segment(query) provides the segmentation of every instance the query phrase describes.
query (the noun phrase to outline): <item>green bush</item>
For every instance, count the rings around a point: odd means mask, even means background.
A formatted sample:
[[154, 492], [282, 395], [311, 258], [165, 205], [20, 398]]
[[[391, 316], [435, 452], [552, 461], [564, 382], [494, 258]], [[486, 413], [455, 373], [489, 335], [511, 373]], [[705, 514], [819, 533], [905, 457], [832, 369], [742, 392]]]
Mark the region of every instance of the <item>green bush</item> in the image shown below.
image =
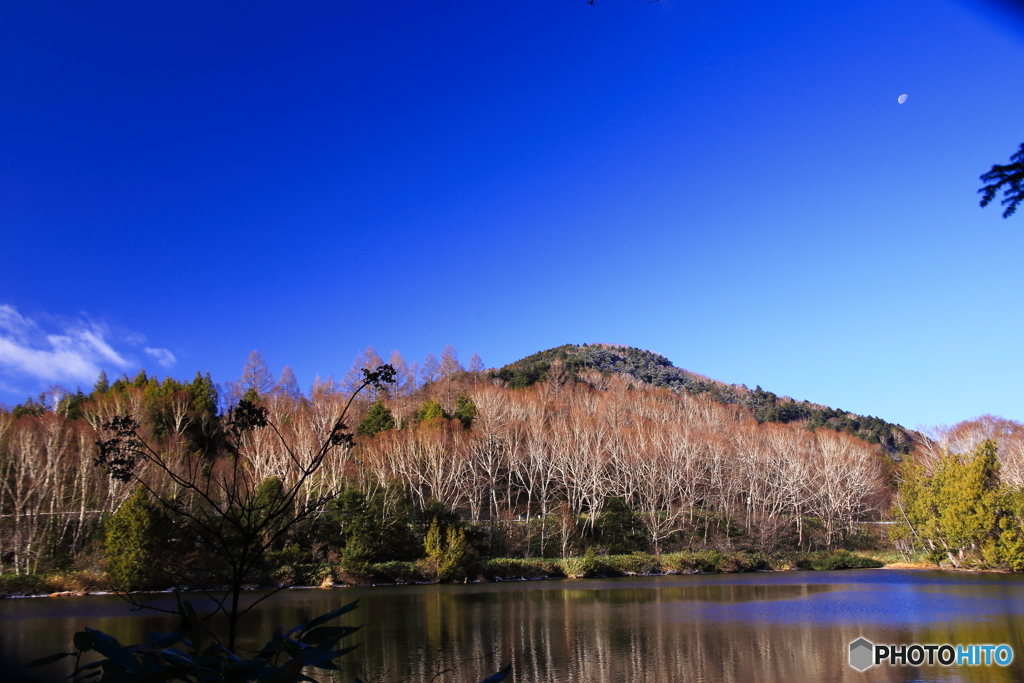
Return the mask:
[[821, 571], [863, 568], [879, 568], [885, 565], [882, 562], [842, 550], [836, 551], [824, 551], [810, 561], [813, 569]]
[[601, 558], [601, 562], [613, 573], [624, 575], [646, 575], [663, 573], [662, 563], [654, 556], [644, 553], [635, 553], [628, 555], [611, 555]]
[[0, 597], [42, 595], [61, 592], [84, 593], [110, 590], [113, 586], [105, 573], [90, 570], [81, 570], [52, 574], [14, 574], [10, 573], [0, 574]]
[[281, 549], [267, 552], [264, 558], [264, 571], [254, 573], [253, 578], [256, 583], [263, 585], [283, 586], [300, 585], [308, 585], [313, 581], [313, 577], [321, 573], [322, 565], [310, 562], [310, 552], [293, 543]]
[[109, 591], [112, 587], [111, 582], [105, 573], [88, 570], [83, 570], [64, 572], [49, 576], [46, 580], [52, 591], [68, 591], [76, 593], [84, 593], [100, 591]]
[[416, 563], [407, 561], [391, 561], [372, 565], [370, 569], [372, 574], [375, 579], [381, 582], [396, 583], [413, 583], [422, 580], [422, 576], [418, 573]]
[[331, 575], [331, 570], [329, 564], [317, 562], [304, 562], [279, 566], [273, 573], [271, 584], [278, 587], [283, 586], [312, 586], [322, 584], [325, 579]]
[[576, 557], [562, 558], [559, 562], [562, 571], [567, 578], [588, 578], [599, 574], [603, 574], [607, 573], [601, 563], [593, 552], [588, 550], [586, 554], [582, 557]]
[[545, 578], [565, 575], [560, 565], [560, 561], [540, 558], [498, 558], [481, 561], [479, 567], [480, 574], [487, 580], [515, 580]]
[[819, 551], [804, 553], [795, 553], [789, 555], [792, 569], [825, 571], [860, 568], [879, 568], [884, 566], [883, 562], [849, 552], [845, 550], [838, 550], [834, 551]]
[[685, 573], [715, 573], [720, 571], [725, 558], [716, 550], [704, 549], [697, 551], [684, 551], [663, 555], [662, 562], [665, 567], [676, 572]]
[[682, 551], [661, 556], [662, 571], [684, 573], [724, 573], [747, 572], [762, 570], [767, 570], [775, 568], [767, 555], [742, 551], [728, 552], [724, 553], [713, 549], [703, 549], [696, 551]]
[[54, 591], [47, 577], [36, 574], [16, 574], [6, 573], [0, 575], [0, 596], [22, 596], [46, 594]]
[[758, 553], [736, 552], [733, 552], [722, 555], [722, 561], [719, 566], [719, 571], [724, 573], [741, 572], [748, 572], [760, 570], [767, 570], [771, 568], [770, 564], [767, 557]]

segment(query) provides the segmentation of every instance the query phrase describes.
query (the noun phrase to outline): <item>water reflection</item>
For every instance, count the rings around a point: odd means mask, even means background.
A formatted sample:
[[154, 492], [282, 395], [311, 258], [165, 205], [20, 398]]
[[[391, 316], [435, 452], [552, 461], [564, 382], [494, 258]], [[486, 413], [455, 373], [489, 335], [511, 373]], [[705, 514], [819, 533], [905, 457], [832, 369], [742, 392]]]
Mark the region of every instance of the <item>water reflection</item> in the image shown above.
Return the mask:
[[[350, 681], [358, 673], [383, 681], [431, 681], [438, 672], [453, 669], [436, 680], [471, 683], [513, 661], [515, 682], [592, 683], [611, 681], [665, 682], [834, 681], [1024, 681], [1024, 643], [1015, 635], [1024, 632], [1024, 580], [1016, 576], [880, 570], [876, 571], [655, 577], [576, 581], [515, 582], [461, 586], [417, 586], [284, 592], [260, 606], [246, 622], [245, 647], [257, 648], [278, 623], [290, 625], [362, 595], [361, 608], [350, 615], [347, 624], [368, 624], [354, 639], [363, 643], [333, 680]], [[22, 661], [66, 648], [74, 631], [91, 624], [125, 641], [139, 642], [147, 631], [170, 629], [172, 621], [153, 614], [131, 613], [114, 598], [0, 601], [0, 649]], [[1009, 643], [1017, 655], [1009, 668], [877, 667], [861, 674], [846, 665], [847, 644], [861, 635], [876, 643]]]

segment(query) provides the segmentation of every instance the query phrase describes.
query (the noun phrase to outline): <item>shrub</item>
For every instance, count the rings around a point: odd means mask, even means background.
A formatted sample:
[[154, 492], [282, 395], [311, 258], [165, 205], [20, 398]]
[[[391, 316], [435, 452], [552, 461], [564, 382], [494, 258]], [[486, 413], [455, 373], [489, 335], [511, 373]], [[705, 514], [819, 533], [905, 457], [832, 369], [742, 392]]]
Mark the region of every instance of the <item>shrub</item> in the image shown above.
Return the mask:
[[796, 553], [791, 556], [791, 564], [793, 569], [826, 571], [859, 568], [876, 568], [883, 567], [884, 563], [874, 559], [862, 556], [842, 550], [834, 551], [820, 551], [805, 553]]
[[685, 573], [714, 573], [720, 571], [724, 560], [723, 556], [717, 550], [705, 549], [697, 551], [683, 551], [662, 556], [665, 566], [675, 571]]
[[47, 579], [47, 584], [55, 591], [68, 591], [76, 593], [84, 593], [109, 590], [113, 587], [107, 574], [91, 570], [82, 570], [58, 574]]
[[369, 569], [373, 577], [381, 582], [398, 583], [413, 583], [423, 579], [417, 568], [417, 563], [406, 561], [391, 561], [372, 565]]
[[560, 565], [560, 561], [537, 558], [520, 559], [514, 558], [500, 558], [481, 561], [479, 568], [480, 574], [487, 580], [510, 580], [546, 578], [565, 575]]
[[628, 555], [612, 555], [601, 558], [602, 563], [612, 572], [623, 575], [646, 575], [662, 573], [662, 564], [654, 556], [644, 553], [635, 553]]
[[0, 595], [7, 596], [15, 595], [19, 596], [38, 595], [53, 592], [51, 585], [47, 578], [37, 574], [16, 574], [6, 573], [0, 575]]
[[608, 573], [605, 568], [592, 550], [588, 550], [583, 557], [574, 557], [564, 558], [559, 561], [562, 571], [567, 578], [588, 578], [600, 574]]
[[737, 572], [748, 572], [760, 570], [770, 569], [770, 565], [767, 558], [763, 555], [756, 553], [734, 552], [723, 555], [719, 570], [726, 573]]
[[297, 545], [293, 544], [279, 550], [267, 552], [263, 561], [268, 570], [253, 577], [256, 583], [278, 586], [307, 585], [313, 581], [315, 576], [321, 573], [321, 564], [310, 562], [310, 553]]
[[824, 551], [812, 558], [810, 564], [813, 569], [821, 571], [860, 568], [878, 568], [885, 565], [880, 561], [854, 554], [844, 550]]

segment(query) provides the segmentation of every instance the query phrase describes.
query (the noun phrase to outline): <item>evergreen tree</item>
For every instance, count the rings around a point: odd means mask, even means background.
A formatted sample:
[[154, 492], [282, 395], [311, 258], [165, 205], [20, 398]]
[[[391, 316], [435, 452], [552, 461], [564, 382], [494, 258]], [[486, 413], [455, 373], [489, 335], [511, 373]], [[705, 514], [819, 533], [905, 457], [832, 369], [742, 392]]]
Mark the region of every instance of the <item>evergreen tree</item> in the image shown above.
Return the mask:
[[394, 428], [396, 424], [391, 411], [379, 400], [371, 405], [363, 419], [357, 428], [357, 434], [373, 436], [380, 432]]
[[933, 487], [935, 516], [931, 527], [953, 564], [959, 566], [968, 550], [979, 550], [992, 541], [997, 528], [996, 511], [998, 461], [996, 455], [996, 443], [988, 439], [963, 461], [955, 455], [947, 455], [941, 462], [934, 476]]
[[417, 413], [415, 419], [417, 423], [431, 420], [444, 419], [448, 419], [450, 416], [436, 399], [432, 398], [427, 401]]
[[106, 372], [102, 369], [94, 386], [94, 392], [98, 394], [105, 394], [110, 388]]
[[443, 533], [441, 526], [435, 518], [431, 522], [427, 532], [424, 537], [424, 549], [428, 557], [436, 559], [442, 555], [444, 551]]
[[154, 537], [158, 526], [158, 513], [150, 501], [146, 489], [140, 484], [133, 493], [105, 523], [105, 549], [108, 575], [119, 589], [129, 591], [153, 587], [156, 576], [155, 550], [158, 539]]
[[964, 456], [950, 452], [943, 453], [930, 474], [921, 466], [909, 460], [904, 466], [904, 482], [893, 515], [900, 523], [892, 531], [893, 540], [915, 538], [929, 550], [934, 561], [946, 558], [957, 568], [967, 561], [998, 557], [996, 545], [1000, 537], [1000, 495], [998, 473], [997, 445], [993, 440], [985, 440], [971, 454]]
[[609, 496], [605, 501], [596, 525], [596, 534], [598, 542], [611, 554], [622, 554], [637, 551], [646, 551], [648, 547], [648, 541], [646, 536], [643, 532], [643, 525], [641, 521], [623, 498], [615, 496]]
[[121, 377], [114, 381], [110, 386], [109, 392], [122, 393], [130, 386], [130, 381], [126, 374], [122, 373]]
[[460, 526], [443, 526], [436, 517], [431, 523], [424, 540], [424, 547], [429, 559], [435, 564], [438, 578], [442, 582], [462, 580], [467, 578], [474, 559], [472, 550], [467, 542], [465, 529]]
[[24, 403], [16, 405], [11, 412], [12, 417], [16, 419], [21, 417], [30, 416], [41, 416], [46, 412], [45, 405], [40, 402], [35, 402], [30, 396]]
[[361, 536], [354, 536], [344, 547], [341, 554], [341, 566], [344, 571], [356, 577], [368, 577], [372, 572], [371, 566], [379, 560], [378, 555], [365, 538]]
[[471, 425], [477, 414], [477, 408], [467, 394], [460, 394], [456, 400], [456, 409], [453, 416], [461, 422], [464, 429], [470, 429]]
[[[398, 485], [390, 485], [369, 495], [354, 487], [347, 487], [329, 504], [325, 513], [319, 521], [316, 533], [331, 546], [345, 550], [353, 562], [368, 563], [396, 560], [409, 561], [421, 556], [423, 547], [413, 530], [412, 505], [406, 492]], [[348, 569], [356, 573], [364, 573], [353, 567]]]
[[994, 551], [991, 547], [987, 548], [986, 558], [990, 564], [996, 564], [1003, 565], [1015, 572], [1024, 572], [1024, 490], [1019, 489], [1003, 490], [999, 501], [999, 505], [1003, 514], [999, 521], [1000, 530], [998, 543]]
[[263, 541], [268, 548], [279, 549], [284, 543], [284, 539], [280, 537], [281, 533], [286, 527], [291, 515], [291, 502], [285, 496], [285, 485], [279, 477], [274, 476], [264, 479], [258, 486], [248, 513], [255, 517], [248, 523], [254, 526], [263, 528]]
[[75, 394], [65, 394], [61, 399], [56, 408], [57, 412], [62, 413], [67, 420], [75, 420], [79, 419], [83, 416], [82, 407], [88, 398], [78, 387]]
[[466, 537], [466, 532], [464, 528], [448, 527], [445, 535], [446, 545], [444, 554], [438, 564], [438, 578], [443, 581], [468, 580], [470, 571], [474, 558]]
[[215, 417], [217, 413], [218, 396], [216, 388], [212, 381], [208, 372], [204, 375], [197, 371], [196, 376], [188, 388], [192, 395], [192, 408], [198, 415], [205, 416]]

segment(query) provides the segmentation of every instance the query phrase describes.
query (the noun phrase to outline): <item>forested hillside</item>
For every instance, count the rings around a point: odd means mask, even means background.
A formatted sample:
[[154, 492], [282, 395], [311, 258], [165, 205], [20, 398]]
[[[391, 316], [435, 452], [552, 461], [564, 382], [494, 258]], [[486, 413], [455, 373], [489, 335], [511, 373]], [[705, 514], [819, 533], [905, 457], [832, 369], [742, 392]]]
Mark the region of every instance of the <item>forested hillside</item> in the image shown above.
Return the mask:
[[[488, 557], [570, 557], [590, 553], [666, 552], [707, 549], [760, 552], [868, 547], [879, 542], [873, 523], [886, 519], [901, 481], [926, 481], [942, 458], [942, 444], [972, 450], [987, 437], [996, 439], [999, 455], [991, 455], [1009, 482], [1019, 489], [1024, 440], [1009, 421], [947, 430], [941, 444], [920, 437], [919, 453], [898, 464], [885, 446], [913, 443], [907, 432], [879, 420], [891, 442], [851, 426], [866, 423], [860, 416], [821, 419], [828, 409], [718, 383], [678, 369], [659, 356], [638, 350], [603, 346], [564, 346], [488, 372], [476, 356], [466, 370], [451, 347], [419, 368], [392, 354], [396, 381], [386, 389], [353, 397], [354, 378], [381, 361], [371, 348], [361, 355], [343, 380], [319, 379], [304, 394], [287, 368], [276, 378], [254, 351], [238, 380], [219, 387], [201, 373], [189, 382], [140, 374], [110, 383], [102, 376], [90, 393], [53, 391], [0, 414], [0, 572], [17, 574], [74, 569], [118, 574], [134, 586], [159, 586], [162, 579], [131, 569], [187, 561], [201, 567], [203, 550], [174, 535], [167, 516], [189, 511], [183, 498], [162, 510], [154, 499], [175, 490], [165, 473], [141, 463], [122, 482], [97, 466], [97, 442], [112, 437], [106, 425], [117, 415], [134, 415], [142, 440], [175, 472], [194, 479], [230, 471], [259, 498], [301, 480], [301, 501], [332, 500], [271, 541], [261, 582], [310, 581], [309, 566], [357, 577], [386, 562], [425, 562], [438, 578], [471, 577], [475, 560]], [[265, 414], [266, 425], [241, 432], [232, 408], [241, 401]], [[328, 440], [337, 446], [309, 478], [299, 480], [302, 464]], [[354, 436], [335, 440], [336, 422], [351, 402], [346, 420]], [[923, 538], [908, 532], [897, 538], [910, 553]], [[151, 535], [167, 542], [141, 543]]]
[[667, 359], [653, 352], [630, 347], [604, 344], [565, 345], [537, 353], [503, 367], [493, 374], [514, 388], [522, 388], [544, 380], [555, 364], [557, 373], [567, 373], [570, 378], [578, 378], [582, 371], [595, 370], [604, 373], [622, 373], [651, 386], [697, 395], [707, 395], [719, 403], [739, 405], [748, 408], [759, 422], [802, 422], [812, 429], [822, 426], [852, 434], [870, 443], [877, 443], [896, 456], [908, 453], [913, 449], [915, 436], [900, 426], [875, 417], [864, 416], [804, 401], [800, 402], [764, 390], [758, 385], [753, 391], [742, 385], [728, 385], [676, 367]]

